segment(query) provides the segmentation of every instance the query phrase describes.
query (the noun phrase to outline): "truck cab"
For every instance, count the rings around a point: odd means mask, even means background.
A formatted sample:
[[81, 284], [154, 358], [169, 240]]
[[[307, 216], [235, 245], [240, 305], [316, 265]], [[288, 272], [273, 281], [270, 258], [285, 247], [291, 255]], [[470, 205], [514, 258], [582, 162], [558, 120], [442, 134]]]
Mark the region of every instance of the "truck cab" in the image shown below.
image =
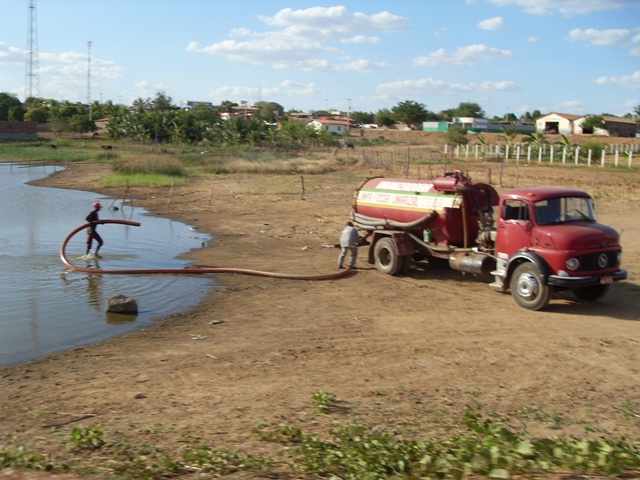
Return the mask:
[[578, 298], [593, 300], [603, 297], [612, 282], [626, 278], [627, 271], [620, 269], [621, 251], [618, 232], [610, 227], [597, 223], [591, 197], [584, 191], [562, 188], [544, 187], [505, 190], [500, 197], [497, 214], [495, 245], [496, 269], [492, 273], [495, 279], [491, 286], [502, 291], [510, 290], [517, 303], [522, 307], [533, 310], [542, 309], [548, 304], [552, 290], [571, 289]]

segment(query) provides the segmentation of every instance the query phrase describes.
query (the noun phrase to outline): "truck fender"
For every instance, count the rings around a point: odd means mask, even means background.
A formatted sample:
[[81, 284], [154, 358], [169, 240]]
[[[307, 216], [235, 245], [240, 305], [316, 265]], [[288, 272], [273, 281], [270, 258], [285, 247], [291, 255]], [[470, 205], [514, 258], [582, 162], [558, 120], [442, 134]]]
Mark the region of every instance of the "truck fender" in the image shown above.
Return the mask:
[[375, 245], [380, 238], [390, 237], [393, 241], [395, 252], [398, 256], [405, 256], [414, 254], [416, 250], [412, 240], [405, 232], [395, 231], [374, 231], [370, 244], [368, 255], [368, 259], [369, 263], [376, 263], [373, 254]]
[[524, 262], [529, 262], [535, 264], [541, 274], [544, 286], [548, 284], [548, 278], [550, 274], [550, 271], [548, 266], [542, 257], [535, 252], [531, 251], [524, 251], [524, 250], [515, 253], [509, 261], [507, 269], [507, 274], [504, 281], [507, 286], [513, 272], [518, 265]]

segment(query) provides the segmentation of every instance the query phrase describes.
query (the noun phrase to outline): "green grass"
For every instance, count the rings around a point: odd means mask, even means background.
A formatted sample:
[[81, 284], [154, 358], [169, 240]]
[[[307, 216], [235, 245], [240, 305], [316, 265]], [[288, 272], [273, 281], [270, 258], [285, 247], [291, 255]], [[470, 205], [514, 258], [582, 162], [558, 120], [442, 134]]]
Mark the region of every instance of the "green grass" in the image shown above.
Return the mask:
[[241, 477], [296, 478], [388, 479], [463, 479], [471, 476], [507, 479], [514, 475], [532, 476], [551, 473], [616, 476], [637, 473], [640, 469], [640, 439], [605, 437], [587, 439], [574, 436], [534, 438], [528, 435], [525, 424], [517, 430], [506, 425], [510, 422], [490, 419], [476, 408], [469, 407], [446, 434], [436, 439], [411, 431], [387, 418], [369, 425], [352, 418], [345, 418], [333, 406], [336, 400], [332, 393], [317, 390], [310, 401], [317, 410], [306, 413], [310, 422], [303, 423], [305, 429], [284, 423], [273, 428], [258, 425], [253, 432], [266, 448], [259, 448], [262, 454], [250, 454], [242, 447], [237, 451], [218, 448], [199, 440], [201, 433], [185, 435], [182, 448], [154, 445], [150, 440], [137, 444], [123, 432], [106, 432], [96, 426], [77, 426], [66, 436], [60, 436], [60, 442], [72, 458], [28, 452], [26, 446], [12, 444], [12, 437], [5, 437], [6, 446], [0, 446], [0, 468], [18, 468], [100, 475], [115, 479], [151, 479], [188, 476], [195, 471], [208, 478], [230, 475]]

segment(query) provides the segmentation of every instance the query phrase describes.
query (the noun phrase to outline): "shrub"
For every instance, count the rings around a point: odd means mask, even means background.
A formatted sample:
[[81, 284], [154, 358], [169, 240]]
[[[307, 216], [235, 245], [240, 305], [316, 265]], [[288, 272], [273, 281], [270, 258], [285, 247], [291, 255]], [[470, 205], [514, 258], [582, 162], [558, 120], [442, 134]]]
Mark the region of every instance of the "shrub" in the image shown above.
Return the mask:
[[144, 174], [157, 175], [164, 175], [176, 177], [183, 177], [187, 176], [186, 171], [178, 159], [171, 157], [160, 155], [146, 155], [137, 157], [124, 157], [113, 161], [113, 169], [116, 173], [126, 175]]

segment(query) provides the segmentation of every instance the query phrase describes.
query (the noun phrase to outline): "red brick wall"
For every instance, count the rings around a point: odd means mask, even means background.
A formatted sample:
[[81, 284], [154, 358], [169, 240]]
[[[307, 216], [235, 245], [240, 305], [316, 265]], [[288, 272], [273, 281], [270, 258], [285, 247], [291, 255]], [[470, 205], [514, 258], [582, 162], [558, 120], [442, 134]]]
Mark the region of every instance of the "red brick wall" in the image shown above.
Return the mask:
[[0, 139], [5, 140], [37, 140], [38, 130], [38, 124], [35, 122], [20, 122], [0, 121]]

